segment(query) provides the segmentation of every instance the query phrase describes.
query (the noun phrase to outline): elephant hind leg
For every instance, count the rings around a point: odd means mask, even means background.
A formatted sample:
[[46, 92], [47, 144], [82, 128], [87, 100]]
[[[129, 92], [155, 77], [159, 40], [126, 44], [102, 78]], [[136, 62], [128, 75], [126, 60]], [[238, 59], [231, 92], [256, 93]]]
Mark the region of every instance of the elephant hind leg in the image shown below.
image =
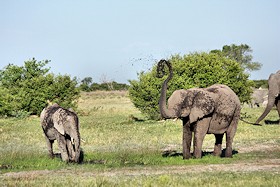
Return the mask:
[[50, 158], [54, 158], [53, 147], [54, 140], [50, 140], [46, 135], [45, 137], [46, 141], [49, 155]]
[[235, 135], [237, 128], [238, 123], [240, 116], [240, 107], [237, 107], [234, 114], [231, 122], [228, 129], [227, 128], [226, 135], [226, 146], [225, 157], [232, 157], [232, 147], [233, 139]]
[[221, 156], [222, 150], [222, 142], [224, 134], [215, 134], [216, 143], [215, 141], [215, 143], [213, 155], [216, 156]]

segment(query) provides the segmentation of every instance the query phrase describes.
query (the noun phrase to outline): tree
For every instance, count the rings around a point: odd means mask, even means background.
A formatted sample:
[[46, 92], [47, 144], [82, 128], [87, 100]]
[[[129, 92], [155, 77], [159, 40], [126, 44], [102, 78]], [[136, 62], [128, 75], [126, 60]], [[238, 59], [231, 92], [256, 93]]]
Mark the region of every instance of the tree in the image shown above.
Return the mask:
[[[169, 82], [167, 96], [168, 98], [174, 90], [181, 89], [187, 89], [195, 87], [204, 88], [217, 83], [225, 84], [232, 88], [239, 97], [242, 103], [250, 100], [250, 95], [252, 92], [253, 81], [248, 80], [249, 75], [245, 73], [243, 68], [235, 61], [215, 53], [201, 53], [195, 53], [183, 56], [177, 55], [172, 56], [169, 60], [172, 64], [174, 74], [173, 79]], [[143, 113], [152, 119], [159, 119], [159, 114], [158, 103], [162, 84], [166, 77], [160, 78], [156, 78], [156, 66], [155, 64], [151, 71], [138, 73], [138, 80], [130, 80], [129, 96], [134, 105]]]
[[49, 61], [48, 60], [42, 61], [38, 61], [34, 59], [24, 62], [24, 66], [18, 66], [11, 64], [7, 65], [4, 69], [0, 71], [0, 115], [21, 117], [19, 116], [31, 114], [39, 115], [42, 110], [47, 104], [47, 100], [58, 103], [64, 107], [76, 107], [76, 101], [79, 96], [79, 91], [77, 87], [77, 82], [76, 78], [72, 79], [67, 75], [62, 75], [56, 76], [53, 74], [48, 73], [51, 68], [45, 68]]
[[81, 90], [84, 91], [90, 91], [90, 89], [92, 82], [93, 79], [90, 77], [85, 77], [81, 82], [82, 84], [80, 86]]
[[213, 50], [210, 52], [213, 53], [219, 54], [228, 58], [236, 61], [240, 63], [243, 68], [249, 71], [254, 71], [259, 70], [262, 66], [262, 64], [258, 62], [253, 62], [253, 56], [250, 54], [253, 52], [249, 45], [245, 44], [237, 45], [234, 44], [230, 45], [224, 45], [222, 49], [223, 50], [217, 50], [219, 49]]

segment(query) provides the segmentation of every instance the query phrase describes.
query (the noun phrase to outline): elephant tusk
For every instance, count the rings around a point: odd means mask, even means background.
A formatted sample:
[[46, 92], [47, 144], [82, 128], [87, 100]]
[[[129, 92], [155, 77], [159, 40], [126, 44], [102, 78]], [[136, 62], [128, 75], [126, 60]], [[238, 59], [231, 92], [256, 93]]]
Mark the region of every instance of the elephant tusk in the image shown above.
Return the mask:
[[71, 137], [71, 142], [73, 146], [74, 144], [74, 138]]
[[173, 119], [173, 121], [175, 122], [179, 119], [177, 118]]

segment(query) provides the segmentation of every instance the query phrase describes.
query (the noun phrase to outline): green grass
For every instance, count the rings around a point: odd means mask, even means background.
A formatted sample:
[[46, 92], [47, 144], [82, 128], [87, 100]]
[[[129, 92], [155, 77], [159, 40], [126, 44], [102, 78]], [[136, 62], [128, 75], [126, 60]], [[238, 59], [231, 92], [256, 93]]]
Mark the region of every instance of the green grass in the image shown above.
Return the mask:
[[88, 176], [80, 176], [74, 173], [75, 177], [71, 176], [63, 177], [65, 176], [52, 176], [51, 180], [45, 176], [39, 176], [36, 180], [33, 178], [15, 178], [12, 180], [8, 179], [4, 179], [3, 182], [9, 186], [75, 186], [109, 186], [107, 187], [116, 186], [125, 186], [129, 187], [134, 186], [231, 186], [244, 186], [248, 187], [265, 186], [267, 187], [272, 186], [278, 186], [280, 181], [279, 174], [276, 173], [264, 172], [244, 173], [228, 172], [223, 173], [204, 173], [184, 175], [169, 175], [141, 176], [118, 177], [114, 176], [108, 177], [95, 177], [90, 175]]
[[[93, 92], [91, 93], [83, 93], [79, 103], [80, 132], [83, 141], [82, 146], [84, 153], [84, 162], [80, 164], [66, 164], [58, 158], [52, 159], [48, 158], [46, 145], [38, 116], [25, 119], [0, 119], [0, 183], [9, 186], [58, 186], [62, 185], [77, 186], [203, 186], [254, 186], [277, 186], [279, 182], [279, 171], [253, 171], [235, 172], [223, 171], [201, 172], [194, 173], [190, 172], [180, 172], [176, 174], [164, 170], [169, 167], [175, 167], [176, 171], [180, 167], [194, 166], [198, 168], [205, 166], [234, 164], [255, 163], [261, 160], [280, 158], [280, 125], [273, 125], [253, 126], [240, 121], [233, 145], [235, 152], [232, 159], [211, 156], [208, 152], [213, 151], [214, 141], [214, 135], [206, 135], [203, 145], [203, 151], [207, 154], [201, 159], [195, 159], [183, 160], [181, 155], [182, 149], [181, 143], [182, 133], [181, 120], [175, 122], [171, 120], [158, 122], [148, 120], [132, 105], [125, 92]], [[246, 120], [254, 122], [262, 112], [264, 108], [242, 108], [242, 114], [247, 116]], [[167, 149], [172, 150], [180, 155], [164, 157], [163, 152]], [[273, 110], [266, 119], [278, 120], [277, 111]], [[55, 152], [60, 152], [55, 143]], [[166, 171], [162, 174], [158, 174], [158, 171]], [[127, 170], [133, 172], [131, 176]], [[146, 170], [151, 172], [145, 173]]]

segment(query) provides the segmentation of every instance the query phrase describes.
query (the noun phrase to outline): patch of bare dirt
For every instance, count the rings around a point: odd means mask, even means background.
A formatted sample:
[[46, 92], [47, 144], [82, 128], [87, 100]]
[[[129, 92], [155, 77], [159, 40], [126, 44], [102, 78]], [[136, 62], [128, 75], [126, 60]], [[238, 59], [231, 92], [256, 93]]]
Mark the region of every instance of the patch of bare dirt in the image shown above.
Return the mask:
[[267, 171], [280, 173], [280, 159], [263, 159], [258, 161], [245, 163], [244, 162], [240, 163], [232, 164], [213, 164], [207, 165], [175, 166], [150, 167], [135, 167], [115, 169], [110, 169], [103, 171], [93, 171], [89, 172], [89, 171], [66, 169], [53, 171], [51, 170], [25, 171], [19, 172], [13, 172], [2, 174], [2, 177], [7, 178], [36, 178], [42, 176], [55, 176], [53, 175], [62, 176], [71, 176], [94, 177], [98, 176], [111, 177], [116, 176], [114, 177], [123, 176], [148, 176], [152, 175], [175, 174], [200, 173], [205, 172], [244, 172], [263, 171]]

